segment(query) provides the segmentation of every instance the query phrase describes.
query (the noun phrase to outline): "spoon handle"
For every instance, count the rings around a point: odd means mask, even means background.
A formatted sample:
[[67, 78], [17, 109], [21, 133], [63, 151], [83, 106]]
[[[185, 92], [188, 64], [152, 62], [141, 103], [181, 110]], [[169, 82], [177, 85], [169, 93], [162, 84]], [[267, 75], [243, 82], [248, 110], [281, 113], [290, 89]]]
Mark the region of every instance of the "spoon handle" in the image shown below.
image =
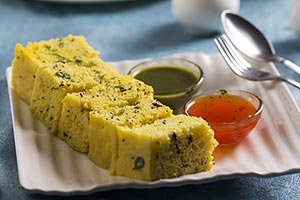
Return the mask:
[[274, 59], [278, 62], [284, 65], [288, 68], [293, 71], [299, 75], [300, 75], [300, 66], [299, 66], [291, 61], [282, 57], [276, 56]]

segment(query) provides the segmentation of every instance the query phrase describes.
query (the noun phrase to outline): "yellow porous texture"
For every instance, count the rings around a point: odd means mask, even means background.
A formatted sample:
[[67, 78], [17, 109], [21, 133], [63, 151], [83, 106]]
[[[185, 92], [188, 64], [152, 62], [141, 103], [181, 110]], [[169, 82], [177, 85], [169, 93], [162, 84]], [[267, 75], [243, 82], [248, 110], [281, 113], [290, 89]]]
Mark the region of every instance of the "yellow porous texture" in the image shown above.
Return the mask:
[[196, 173], [202, 171], [206, 171], [212, 168], [214, 161], [212, 155], [214, 149], [218, 144], [214, 138], [214, 133], [203, 119], [199, 118], [190, 117], [183, 115], [178, 115], [167, 118], [158, 120], [151, 124], [136, 128], [131, 129], [125, 128], [118, 128], [118, 150], [116, 162], [116, 174], [149, 181], [165, 178], [177, 177], [182, 175]]
[[115, 162], [118, 155], [118, 127], [127, 127], [130, 129], [134, 127], [140, 127], [146, 124], [151, 124], [157, 120], [166, 118], [172, 116], [172, 110], [168, 107], [163, 105], [159, 102], [153, 99], [141, 99], [129, 105], [124, 106], [112, 107], [110, 109], [102, 110], [95, 110], [90, 113], [90, 121], [89, 140], [90, 148], [88, 156], [93, 162], [101, 167], [109, 170], [111, 174], [115, 174]]
[[100, 167], [108, 170], [111, 175], [126, 176], [132, 178], [149, 181], [165, 178], [171, 178], [203, 171], [210, 170], [214, 164], [213, 151], [217, 145], [213, 131], [203, 119], [179, 115], [173, 115], [171, 109], [154, 99], [152, 87], [129, 76], [123, 76], [98, 57], [99, 53], [89, 46], [84, 37], [70, 35], [66, 37], [30, 43], [25, 47], [17, 43], [15, 50], [15, 57], [12, 63], [12, 88], [16, 94], [28, 104], [33, 114], [55, 135], [64, 141], [74, 150], [88, 154], [88, 158]]
[[60, 119], [58, 136], [69, 144], [74, 149], [81, 152], [88, 152], [89, 148], [88, 134], [89, 132], [89, 111], [107, 111], [116, 107], [118, 108], [127, 105], [135, 104], [139, 99], [144, 98], [154, 99], [152, 96], [153, 88], [129, 76], [121, 76], [112, 79], [106, 83], [103, 82], [99, 85], [81, 92], [68, 94], [63, 101], [62, 113]]

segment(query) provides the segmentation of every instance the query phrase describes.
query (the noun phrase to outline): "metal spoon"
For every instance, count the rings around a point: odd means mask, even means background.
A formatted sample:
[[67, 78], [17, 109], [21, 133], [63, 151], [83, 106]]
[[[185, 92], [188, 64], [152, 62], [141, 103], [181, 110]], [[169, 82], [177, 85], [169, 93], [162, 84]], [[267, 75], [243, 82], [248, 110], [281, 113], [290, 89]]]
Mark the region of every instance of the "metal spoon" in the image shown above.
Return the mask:
[[267, 62], [273, 61], [281, 63], [299, 75], [300, 75], [300, 67], [291, 61], [284, 58], [276, 55], [275, 50], [271, 42], [265, 37], [263, 33], [258, 30], [255, 26], [242, 17], [227, 10], [222, 12], [221, 19], [226, 35], [227, 35], [237, 49], [246, 56], [255, 60], [262, 61], [269, 61]]

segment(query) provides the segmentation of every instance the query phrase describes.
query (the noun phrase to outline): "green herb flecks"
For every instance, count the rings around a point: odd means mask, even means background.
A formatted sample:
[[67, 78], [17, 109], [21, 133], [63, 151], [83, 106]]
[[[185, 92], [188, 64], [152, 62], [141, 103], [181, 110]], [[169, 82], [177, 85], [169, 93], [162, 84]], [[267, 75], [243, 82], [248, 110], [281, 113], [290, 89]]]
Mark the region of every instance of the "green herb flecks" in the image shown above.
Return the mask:
[[177, 136], [175, 132], [173, 132], [172, 136], [175, 142], [179, 141], [178, 140]]
[[121, 92], [125, 92], [126, 90], [124, 87], [119, 85], [120, 86], [116, 86], [114, 87], [120, 89]]
[[53, 53], [53, 55], [64, 61], [68, 62], [72, 62], [72, 60], [70, 60], [70, 59], [63, 56], [57, 53]]
[[177, 154], [180, 154], [180, 150], [178, 142], [179, 142], [178, 139], [178, 138], [175, 132], [173, 132], [172, 136], [174, 141], [177, 152]]
[[51, 50], [51, 46], [47, 45], [45, 45], [45, 48], [50, 51]]
[[70, 79], [71, 78], [69, 74], [67, 72], [61, 71], [59, 71], [55, 73], [56, 76], [66, 79]]
[[140, 169], [144, 167], [145, 163], [144, 159], [141, 157], [137, 157], [135, 160], [133, 170]]
[[193, 136], [190, 134], [188, 137], [188, 143], [189, 145], [193, 143]]
[[77, 64], [81, 64], [83, 61], [81, 59], [77, 58], [75, 58], [75, 63]]
[[119, 109], [118, 115], [120, 115], [124, 113], [125, 111], [125, 109], [121, 109], [120, 111]]
[[59, 48], [63, 48], [64, 46], [64, 44], [63, 39], [59, 39]]
[[139, 104], [141, 102], [138, 101], [136, 102], [135, 102], [131, 105], [135, 106]]
[[97, 66], [97, 64], [92, 61], [88, 63], [87, 62], [86, 67], [91, 68], [89, 67]]

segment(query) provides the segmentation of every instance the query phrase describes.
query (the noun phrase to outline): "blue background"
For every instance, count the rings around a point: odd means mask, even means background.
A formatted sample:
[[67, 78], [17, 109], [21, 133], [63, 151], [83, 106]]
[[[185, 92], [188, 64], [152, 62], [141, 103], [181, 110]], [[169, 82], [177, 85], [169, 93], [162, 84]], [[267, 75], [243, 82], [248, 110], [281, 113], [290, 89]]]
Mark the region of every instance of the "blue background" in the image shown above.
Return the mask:
[[[0, 0], [0, 199], [63, 199], [67, 197], [59, 197], [25, 194], [20, 190], [15, 153], [11, 116], [7, 88], [5, 71], [12, 61], [15, 44], [20, 43], [24, 45], [29, 41], [36, 41], [65, 36], [69, 34], [83, 34], [94, 48], [101, 51], [101, 57], [106, 61], [116, 61], [126, 59], [134, 59], [146, 57], [158, 57], [175, 53], [194, 52], [218, 53], [212, 41], [215, 36], [202, 38], [190, 36], [176, 20], [171, 11], [170, 0], [141, 0], [128, 2], [89, 4], [59, 4], [25, 0]], [[130, 189], [101, 192], [87, 196], [77, 196], [70, 199], [151, 199], [300, 199], [300, 176], [299, 173], [269, 178], [244, 177], [198, 185], [191, 185], [173, 188], [164, 188], [143, 190], [139, 189]], [[260, 28], [274, 43], [277, 53], [300, 64], [300, 39], [293, 32], [290, 26], [289, 14], [293, 4], [293, 0], [241, 0], [241, 8], [240, 13]], [[279, 65], [278, 70], [284, 75], [300, 81], [299, 77]], [[298, 89], [288, 86], [299, 103], [300, 94]]]

